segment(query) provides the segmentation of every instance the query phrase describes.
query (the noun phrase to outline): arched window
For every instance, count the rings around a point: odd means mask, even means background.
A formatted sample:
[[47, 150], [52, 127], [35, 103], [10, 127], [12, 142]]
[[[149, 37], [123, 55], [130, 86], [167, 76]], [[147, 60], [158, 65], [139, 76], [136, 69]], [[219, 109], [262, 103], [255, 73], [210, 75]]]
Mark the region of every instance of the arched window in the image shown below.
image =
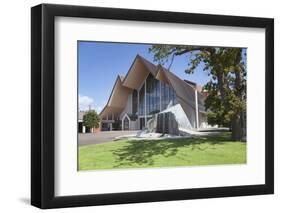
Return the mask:
[[127, 116], [126, 116], [123, 121], [123, 130], [129, 130], [129, 122], [130, 122]]

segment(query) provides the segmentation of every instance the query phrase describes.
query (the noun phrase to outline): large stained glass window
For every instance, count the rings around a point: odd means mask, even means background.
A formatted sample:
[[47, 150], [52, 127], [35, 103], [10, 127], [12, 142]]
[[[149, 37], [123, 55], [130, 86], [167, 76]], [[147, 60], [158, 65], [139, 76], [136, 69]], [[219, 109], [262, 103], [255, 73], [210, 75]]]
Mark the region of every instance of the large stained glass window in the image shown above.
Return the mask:
[[143, 85], [139, 91], [139, 115], [144, 115], [145, 113], [145, 98], [144, 100], [145, 92], [145, 84], [143, 84]]
[[152, 74], [149, 74], [146, 81], [146, 111], [147, 115], [149, 115], [157, 113], [160, 111], [160, 83], [157, 79], [156, 80]]
[[136, 90], [134, 90], [132, 96], [132, 113], [135, 114], [138, 112], [138, 91]]
[[169, 87], [169, 96], [170, 102], [172, 106], [176, 104], [176, 95], [174, 90], [170, 85]]
[[162, 83], [161, 86], [161, 109], [164, 110], [167, 108], [169, 99], [168, 100], [169, 95], [169, 91], [167, 85], [164, 83]]
[[161, 85], [161, 110], [165, 110], [168, 106], [172, 106], [176, 104], [176, 97], [175, 93], [173, 89], [170, 85], [163, 83]]
[[[163, 81], [160, 85], [160, 81], [156, 79], [155, 78], [152, 74], [149, 74], [146, 80], [146, 83], [142, 85], [141, 89], [139, 91], [139, 115], [145, 115], [145, 107], [146, 109], [146, 115], [151, 115], [160, 112], [160, 104], [161, 106], [161, 110], [165, 110], [168, 106], [172, 106], [176, 104], [176, 95], [173, 89], [170, 85], [163, 83]], [[137, 112], [137, 107], [135, 107], [135, 103], [137, 103], [137, 94], [134, 90], [133, 95], [133, 113]], [[146, 87], [146, 97], [145, 94], [145, 85]], [[160, 95], [161, 97], [161, 103], [160, 100]]]

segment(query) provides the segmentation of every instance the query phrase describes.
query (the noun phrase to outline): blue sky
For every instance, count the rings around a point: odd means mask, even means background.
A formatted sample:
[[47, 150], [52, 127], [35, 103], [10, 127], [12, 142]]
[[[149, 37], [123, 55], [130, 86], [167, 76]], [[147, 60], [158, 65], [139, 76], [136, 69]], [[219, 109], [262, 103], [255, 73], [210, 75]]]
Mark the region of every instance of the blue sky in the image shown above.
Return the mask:
[[[148, 48], [152, 45], [144, 44], [112, 43], [101, 42], [94, 42], [78, 41], [78, 56], [79, 90], [79, 109], [82, 110], [88, 109], [88, 104], [99, 113], [105, 105], [108, 99], [115, 81], [118, 74], [125, 76], [137, 54], [142, 56], [153, 63], [153, 54], [149, 53]], [[197, 67], [194, 74], [188, 75], [184, 71], [187, 67], [188, 61], [188, 57], [184, 55], [179, 57], [175, 57], [174, 61], [171, 67], [171, 71], [183, 79], [187, 79], [196, 82], [201, 85], [204, 85], [211, 78], [203, 71], [201, 66]], [[170, 63], [163, 65], [168, 67]]]

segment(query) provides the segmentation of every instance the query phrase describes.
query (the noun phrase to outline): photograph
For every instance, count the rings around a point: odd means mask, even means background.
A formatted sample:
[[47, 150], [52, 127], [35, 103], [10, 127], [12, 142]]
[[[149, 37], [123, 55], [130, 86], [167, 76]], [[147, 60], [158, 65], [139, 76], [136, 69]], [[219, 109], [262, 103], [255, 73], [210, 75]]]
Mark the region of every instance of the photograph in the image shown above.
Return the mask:
[[247, 47], [229, 47], [177, 44], [154, 44], [90, 41], [78, 40], [77, 45], [77, 58], [78, 94], [77, 107], [78, 161], [77, 171], [117, 169], [156, 168], [186, 166], [197, 166], [243, 164], [247, 164], [247, 111]]
[[[180, 11], [171, 7], [162, 10], [160, 6], [144, 8], [52, 4], [44, 3], [31, 7], [31, 75], [27, 75], [30, 79], [31, 146], [30, 175], [31, 179], [30, 204], [41, 209], [124, 204], [203, 199], [231, 197], [274, 194], [274, 43], [274, 18], [267, 18], [248, 10], [244, 13], [212, 12], [212, 5], [208, 5], [205, 12], [184, 10]], [[251, 205], [247, 201], [250, 211], [255, 201]]]

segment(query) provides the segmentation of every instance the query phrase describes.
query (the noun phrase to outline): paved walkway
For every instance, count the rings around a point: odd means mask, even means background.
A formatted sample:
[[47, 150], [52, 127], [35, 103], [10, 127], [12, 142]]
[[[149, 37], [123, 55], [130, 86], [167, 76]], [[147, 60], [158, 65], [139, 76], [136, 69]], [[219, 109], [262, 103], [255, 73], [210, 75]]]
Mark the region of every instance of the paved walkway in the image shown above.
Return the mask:
[[112, 141], [118, 136], [128, 135], [132, 135], [137, 133], [137, 131], [101, 131], [103, 132], [95, 133], [86, 133], [82, 134], [82, 133], [78, 135], [78, 140], [79, 146], [86, 145], [94, 144], [98, 144]]

